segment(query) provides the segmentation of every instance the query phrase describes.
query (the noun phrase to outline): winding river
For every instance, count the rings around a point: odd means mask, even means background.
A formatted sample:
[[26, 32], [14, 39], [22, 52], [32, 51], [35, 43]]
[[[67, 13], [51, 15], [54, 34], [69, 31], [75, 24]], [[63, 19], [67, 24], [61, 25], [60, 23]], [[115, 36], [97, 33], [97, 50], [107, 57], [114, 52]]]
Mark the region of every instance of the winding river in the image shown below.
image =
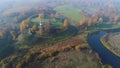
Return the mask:
[[101, 37], [106, 34], [106, 33], [116, 31], [114, 32], [118, 31], [116, 32], [120, 31], [120, 29], [115, 29], [117, 30], [103, 31], [96, 32], [88, 36], [88, 42], [95, 52], [96, 51], [98, 53], [103, 63], [106, 64], [110, 65], [114, 68], [120, 68], [120, 57], [119, 57], [115, 55], [103, 46], [103, 45], [100, 40]]

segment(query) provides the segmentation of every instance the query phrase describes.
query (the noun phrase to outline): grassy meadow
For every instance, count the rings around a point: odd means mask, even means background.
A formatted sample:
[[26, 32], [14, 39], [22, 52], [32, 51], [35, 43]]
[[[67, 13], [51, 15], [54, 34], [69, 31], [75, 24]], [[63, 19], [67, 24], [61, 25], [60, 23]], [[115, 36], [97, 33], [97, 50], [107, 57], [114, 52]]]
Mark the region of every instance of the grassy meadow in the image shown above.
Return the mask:
[[[77, 25], [80, 20], [85, 16], [80, 13], [81, 11], [82, 10], [69, 5], [62, 5], [64, 6], [59, 6], [54, 9], [55, 10], [61, 14], [62, 15], [68, 18], [75, 23], [72, 25]], [[77, 22], [77, 23], [76, 24], [76, 22]]]

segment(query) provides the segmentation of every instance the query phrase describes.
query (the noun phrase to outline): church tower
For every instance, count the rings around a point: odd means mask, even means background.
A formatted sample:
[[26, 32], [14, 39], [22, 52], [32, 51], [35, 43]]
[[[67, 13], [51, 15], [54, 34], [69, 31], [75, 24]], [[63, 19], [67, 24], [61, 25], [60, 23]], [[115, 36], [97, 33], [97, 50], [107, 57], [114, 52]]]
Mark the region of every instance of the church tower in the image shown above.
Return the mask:
[[43, 35], [43, 25], [41, 20], [40, 19], [39, 28], [39, 34], [42, 35]]

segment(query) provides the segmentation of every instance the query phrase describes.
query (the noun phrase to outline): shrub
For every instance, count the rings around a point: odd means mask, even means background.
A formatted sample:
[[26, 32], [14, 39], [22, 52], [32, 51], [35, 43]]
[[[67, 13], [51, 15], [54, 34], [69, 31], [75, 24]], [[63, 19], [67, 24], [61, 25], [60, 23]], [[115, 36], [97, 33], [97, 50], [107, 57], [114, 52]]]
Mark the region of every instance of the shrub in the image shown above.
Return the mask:
[[6, 68], [6, 64], [3, 63], [2, 66], [2, 68]]
[[27, 55], [25, 55], [25, 61], [26, 63], [30, 61], [31, 59], [31, 55], [29, 54]]
[[89, 48], [88, 44], [82, 44], [81, 47], [81, 49], [88, 49]]
[[102, 68], [112, 68], [112, 66], [108, 65], [102, 65]]
[[53, 62], [59, 58], [57, 57], [52, 57], [50, 61]]
[[22, 68], [22, 64], [20, 63], [19, 62], [16, 66], [16, 68]]
[[48, 55], [44, 52], [38, 56], [38, 59], [46, 58]]
[[24, 68], [25, 63], [26, 64], [24, 60], [20, 60], [22, 61], [20, 62], [16, 65], [16, 68]]
[[71, 49], [72, 47], [69, 45], [65, 46], [63, 46], [62, 49], [62, 51], [67, 51]]

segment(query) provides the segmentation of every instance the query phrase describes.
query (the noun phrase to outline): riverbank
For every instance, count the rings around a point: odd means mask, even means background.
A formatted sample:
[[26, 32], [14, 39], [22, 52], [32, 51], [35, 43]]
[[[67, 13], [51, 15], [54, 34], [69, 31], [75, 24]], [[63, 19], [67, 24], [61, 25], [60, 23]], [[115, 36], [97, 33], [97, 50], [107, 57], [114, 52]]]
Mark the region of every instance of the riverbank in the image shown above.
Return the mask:
[[109, 50], [114, 54], [119, 57], [120, 57], [120, 53], [119, 53], [114, 49], [111, 47], [109, 43], [105, 41], [105, 40], [108, 35], [107, 33], [105, 36], [104, 34], [103, 38], [102, 36], [100, 40], [101, 42], [104, 46], [105, 47]]
[[106, 33], [107, 34], [108, 31], [104, 31], [100, 30], [102, 31], [95, 32], [89, 35], [88, 38], [88, 42], [91, 47], [93, 50], [93, 51], [97, 52], [100, 58], [102, 63], [106, 65], [110, 65], [114, 68], [120, 68], [120, 64], [119, 61], [120, 63], [120, 58], [114, 54], [104, 46], [100, 40], [102, 36], [103, 37]]

